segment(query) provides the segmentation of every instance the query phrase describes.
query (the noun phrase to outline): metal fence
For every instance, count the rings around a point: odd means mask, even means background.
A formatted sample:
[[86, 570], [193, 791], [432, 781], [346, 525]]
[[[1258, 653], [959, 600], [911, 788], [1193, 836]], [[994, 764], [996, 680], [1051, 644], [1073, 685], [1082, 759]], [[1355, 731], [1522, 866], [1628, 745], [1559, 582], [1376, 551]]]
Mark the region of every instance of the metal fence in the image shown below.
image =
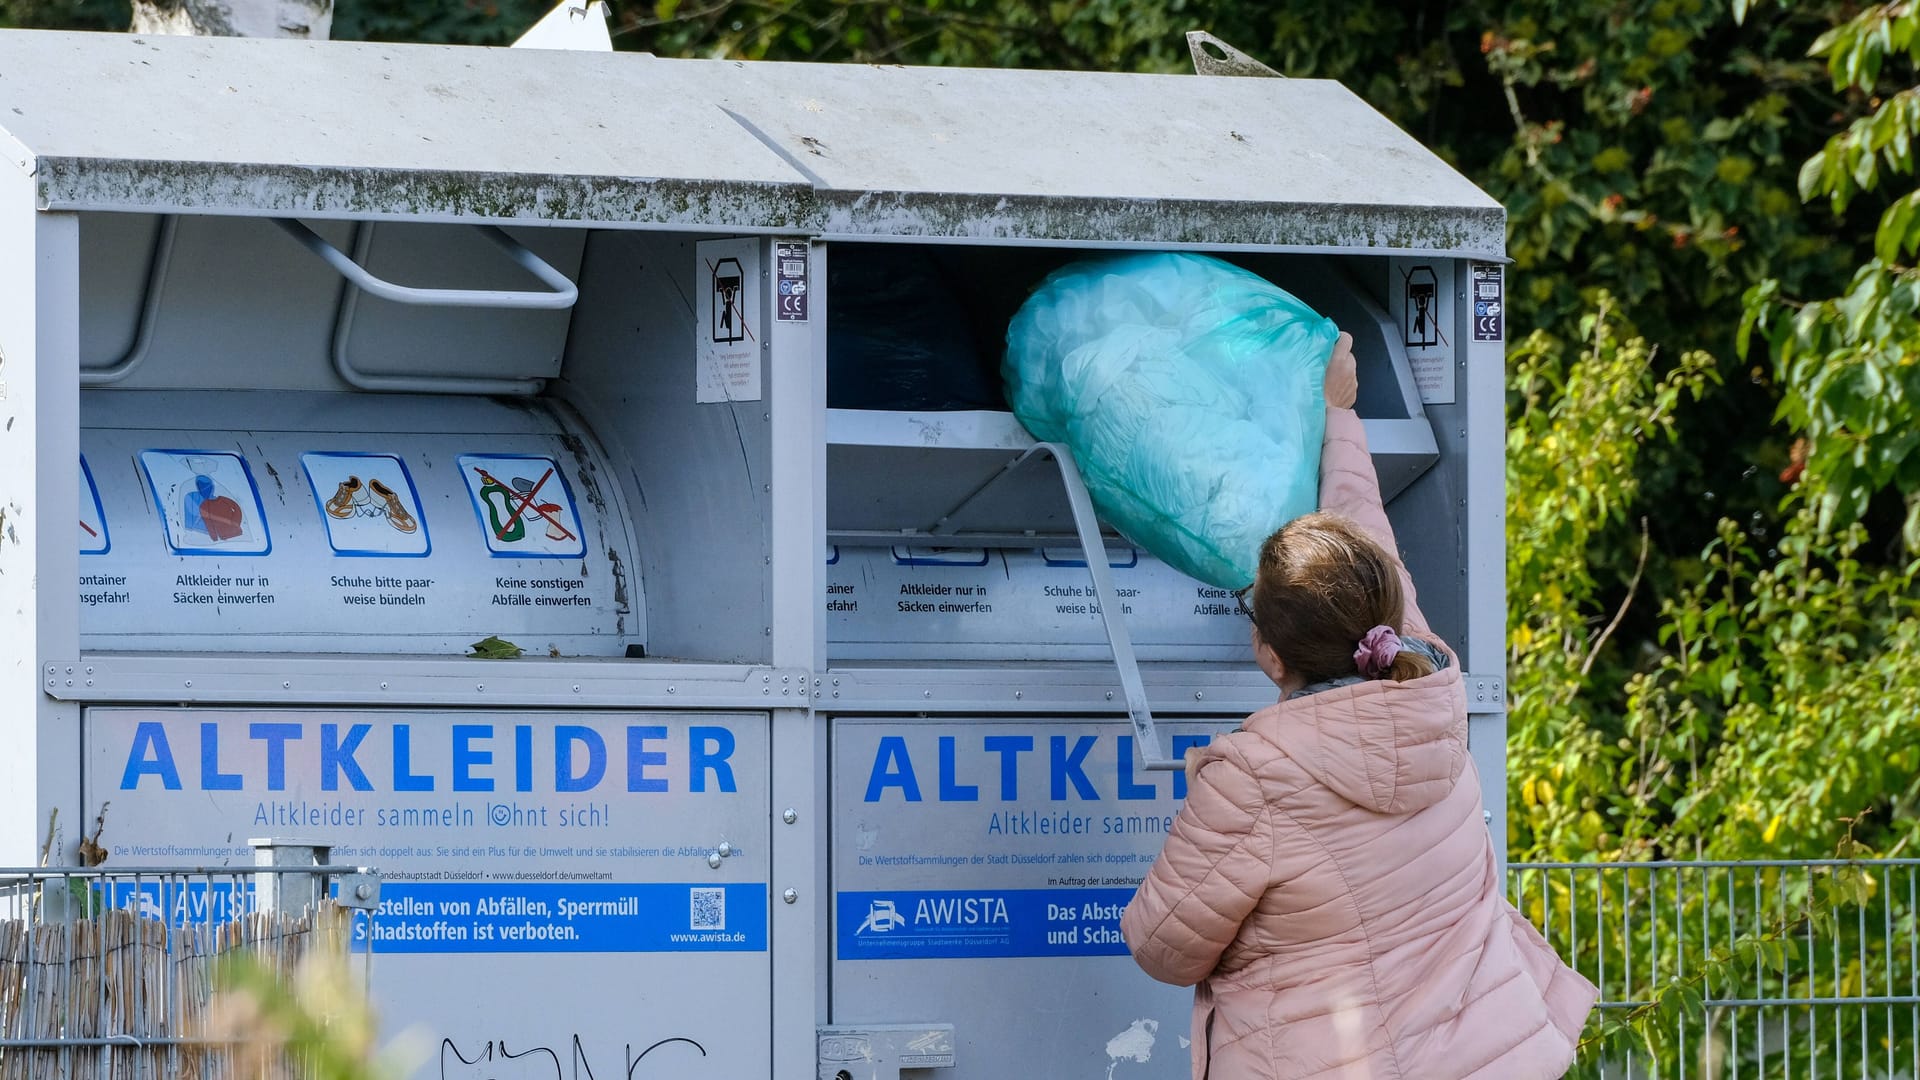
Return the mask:
[[[1920, 908], [1920, 860], [1669, 862], [1626, 864], [1515, 864], [1509, 867], [1508, 896], [1565, 958], [1602, 990], [1590, 1034], [1645, 1003], [1676, 980], [1698, 986], [1705, 1001], [1704, 1020], [1682, 1014], [1660, 1021], [1667, 1046], [1657, 1053], [1628, 1042], [1587, 1046], [1572, 1076], [1634, 1080], [1807, 1077], [1811, 1080], [1920, 1080], [1920, 938], [1914, 921]], [[1725, 976], [1709, 986], [1703, 978], [1710, 967]]]
[[[353, 906], [370, 909], [377, 900], [377, 879], [359, 867], [304, 866], [199, 869], [59, 868], [0, 869], [0, 1080], [58, 1078], [222, 1080], [238, 1076], [299, 1075], [299, 1062], [267, 1061], [247, 1037], [222, 1032], [213, 1013], [219, 965], [242, 954], [271, 971], [290, 976], [310, 954], [324, 949], [348, 956]], [[369, 953], [353, 958], [362, 993], [371, 973]], [[341, 903], [328, 898], [338, 881]]]

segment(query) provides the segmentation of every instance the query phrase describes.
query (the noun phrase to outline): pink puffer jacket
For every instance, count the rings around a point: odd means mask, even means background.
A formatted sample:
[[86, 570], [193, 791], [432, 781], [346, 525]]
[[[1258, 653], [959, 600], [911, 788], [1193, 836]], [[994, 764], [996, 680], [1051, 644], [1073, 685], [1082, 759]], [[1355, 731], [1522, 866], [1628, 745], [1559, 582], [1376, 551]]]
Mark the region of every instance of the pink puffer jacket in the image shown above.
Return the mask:
[[[1255, 714], [1239, 730], [1204, 747], [1196, 780], [1156, 863], [1122, 917], [1122, 931], [1140, 967], [1159, 981], [1197, 986], [1192, 1041], [1194, 1077], [1212, 1080], [1549, 1080], [1566, 1072], [1596, 993], [1504, 899], [1468, 748], [1465, 698], [1458, 664], [1405, 684], [1378, 680], [1293, 698]], [[1322, 471], [1322, 506], [1352, 518], [1395, 553], [1359, 422], [1349, 410], [1331, 410]], [[1408, 625], [1402, 632], [1429, 637], [1408, 583]]]

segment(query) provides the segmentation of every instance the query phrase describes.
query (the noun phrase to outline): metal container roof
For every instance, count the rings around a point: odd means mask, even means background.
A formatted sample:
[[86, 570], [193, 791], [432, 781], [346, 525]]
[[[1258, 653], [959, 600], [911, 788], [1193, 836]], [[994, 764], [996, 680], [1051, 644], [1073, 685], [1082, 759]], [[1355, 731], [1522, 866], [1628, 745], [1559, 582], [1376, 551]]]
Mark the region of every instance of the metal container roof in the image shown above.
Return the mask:
[[636, 54], [0, 30], [0, 152], [35, 176], [41, 203], [51, 209], [580, 223], [886, 239], [1439, 252], [1501, 257], [1505, 215], [1498, 204], [1345, 88], [1332, 81], [662, 59]]

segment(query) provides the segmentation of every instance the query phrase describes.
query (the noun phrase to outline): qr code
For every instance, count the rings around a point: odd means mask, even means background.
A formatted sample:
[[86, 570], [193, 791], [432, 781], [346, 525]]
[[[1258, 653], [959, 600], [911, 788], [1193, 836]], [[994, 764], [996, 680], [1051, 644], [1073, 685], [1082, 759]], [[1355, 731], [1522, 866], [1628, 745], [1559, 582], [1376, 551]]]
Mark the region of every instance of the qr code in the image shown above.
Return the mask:
[[692, 888], [691, 893], [691, 929], [697, 931], [724, 930], [726, 925], [725, 892], [720, 888]]

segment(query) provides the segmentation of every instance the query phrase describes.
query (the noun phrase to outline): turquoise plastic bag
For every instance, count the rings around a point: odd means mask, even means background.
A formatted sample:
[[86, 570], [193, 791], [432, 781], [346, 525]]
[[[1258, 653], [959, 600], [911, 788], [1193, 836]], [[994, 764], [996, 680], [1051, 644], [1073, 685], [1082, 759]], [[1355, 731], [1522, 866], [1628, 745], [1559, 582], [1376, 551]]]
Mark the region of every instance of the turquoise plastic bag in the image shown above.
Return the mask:
[[1049, 275], [1010, 324], [1003, 370], [1009, 404], [1036, 438], [1063, 443], [1074, 452], [1099, 514], [1133, 542], [1185, 573], [1215, 587], [1237, 589], [1255, 580], [1260, 545], [1274, 530], [1317, 507], [1319, 461], [1325, 421], [1323, 377], [1339, 332], [1331, 321], [1261, 277], [1216, 259], [1186, 254], [1148, 254], [1076, 263]]

